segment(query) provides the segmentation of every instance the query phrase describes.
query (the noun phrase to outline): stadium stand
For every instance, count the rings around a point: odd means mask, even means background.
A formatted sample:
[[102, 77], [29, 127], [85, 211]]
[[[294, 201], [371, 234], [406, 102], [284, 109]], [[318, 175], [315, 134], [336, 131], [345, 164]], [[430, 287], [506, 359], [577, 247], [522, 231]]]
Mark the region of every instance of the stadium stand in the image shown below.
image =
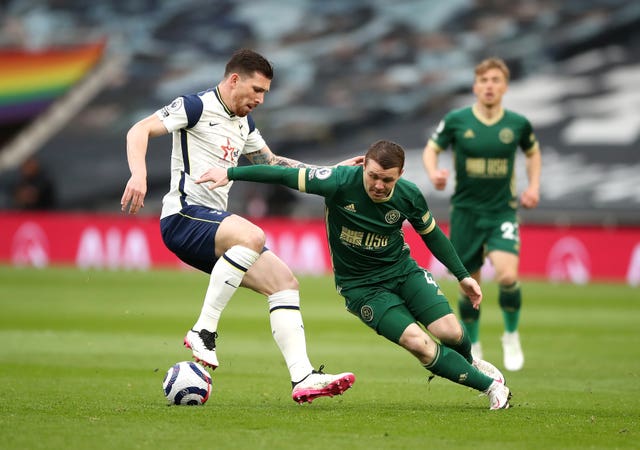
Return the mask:
[[[112, 63], [98, 90], [87, 90], [84, 103], [33, 150], [56, 182], [59, 208], [67, 210], [118, 211], [120, 194], [128, 176], [123, 138], [130, 124], [183, 93], [200, 91], [217, 83], [228, 55], [239, 46], [253, 47], [267, 55], [275, 65], [276, 77], [266, 103], [255, 112], [256, 122], [276, 153], [324, 164], [364, 151], [370, 141], [381, 138], [395, 139], [411, 151], [407, 176], [424, 189], [435, 212], [445, 214], [449, 192], [436, 193], [428, 186], [419, 160], [422, 147], [443, 113], [453, 106], [468, 103], [474, 63], [485, 56], [498, 55], [506, 59], [513, 71], [513, 80], [505, 105], [530, 117], [544, 148], [541, 207], [525, 214], [529, 222], [640, 224], [640, 162], [636, 154], [640, 138], [640, 97], [636, 87], [640, 74], [640, 3], [621, 0], [555, 1], [451, 0], [447, 2], [400, 0], [392, 4], [383, 0], [325, 1], [217, 1], [119, 0], [91, 5], [81, 1], [23, 1], [10, 1], [3, 7], [0, 52], [21, 49], [29, 53], [106, 41], [100, 67]], [[149, 190], [145, 213], [156, 213], [168, 184], [169, 138], [152, 143], [149, 152]], [[0, 123], [0, 158], [1, 188], [10, 181], [20, 161], [9, 158], [30, 123]], [[244, 213], [255, 189], [238, 183], [229, 208]], [[293, 214], [301, 216], [320, 214], [314, 198], [297, 198]], [[0, 208], [7, 207], [6, 190], [0, 189]], [[60, 103], [83, 83], [59, 96]]]

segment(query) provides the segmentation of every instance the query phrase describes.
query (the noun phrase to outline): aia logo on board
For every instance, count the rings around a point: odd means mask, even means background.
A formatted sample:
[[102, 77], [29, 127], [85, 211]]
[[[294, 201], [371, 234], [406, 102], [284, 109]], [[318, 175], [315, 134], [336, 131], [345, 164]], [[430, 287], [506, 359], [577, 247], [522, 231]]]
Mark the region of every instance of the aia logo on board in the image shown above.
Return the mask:
[[15, 265], [20, 266], [31, 266], [40, 268], [45, 267], [49, 264], [49, 242], [46, 234], [42, 228], [37, 224], [33, 222], [26, 222], [17, 229], [13, 238], [12, 247], [12, 260]]
[[570, 281], [576, 284], [584, 284], [588, 283], [591, 277], [591, 263], [589, 253], [583, 243], [578, 239], [571, 237], [564, 237], [557, 241], [550, 250], [547, 262], [547, 274], [550, 280], [555, 281]]

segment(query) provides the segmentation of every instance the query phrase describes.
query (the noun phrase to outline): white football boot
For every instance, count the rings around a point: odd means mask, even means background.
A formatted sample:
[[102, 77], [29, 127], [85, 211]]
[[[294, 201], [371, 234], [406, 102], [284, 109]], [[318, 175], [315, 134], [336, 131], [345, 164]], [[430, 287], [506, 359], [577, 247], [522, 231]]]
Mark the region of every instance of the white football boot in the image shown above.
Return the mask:
[[218, 336], [217, 332], [211, 332], [204, 329], [197, 331], [191, 329], [186, 335], [184, 339], [184, 346], [192, 350], [193, 357], [195, 361], [214, 370], [220, 365], [216, 354], [216, 339]]
[[474, 359], [472, 365], [481, 372], [486, 375], [503, 384], [506, 384], [506, 380], [501, 371], [496, 367], [492, 364], [487, 361], [479, 359]]
[[487, 390], [484, 392], [489, 398], [489, 410], [507, 409], [510, 407], [509, 402], [512, 395], [508, 387], [499, 381], [498, 380], [494, 380]]
[[310, 403], [316, 398], [325, 396], [332, 397], [335, 395], [340, 395], [350, 388], [355, 383], [355, 377], [353, 373], [346, 372], [335, 375], [322, 373], [323, 366], [320, 366], [318, 371], [314, 370], [302, 380], [294, 384], [293, 383], [292, 399], [300, 404], [306, 402]]
[[524, 357], [520, 342], [519, 334], [517, 331], [512, 333], [505, 332], [501, 338], [503, 349], [503, 357], [504, 367], [510, 371], [518, 371], [522, 369], [524, 362]]

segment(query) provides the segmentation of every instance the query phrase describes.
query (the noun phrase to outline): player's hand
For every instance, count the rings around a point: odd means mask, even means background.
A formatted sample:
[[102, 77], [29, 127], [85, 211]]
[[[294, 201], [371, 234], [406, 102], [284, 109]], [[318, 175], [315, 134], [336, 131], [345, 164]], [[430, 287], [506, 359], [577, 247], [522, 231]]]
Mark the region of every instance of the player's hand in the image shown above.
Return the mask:
[[200, 176], [194, 183], [200, 184], [209, 182], [213, 183], [206, 187], [210, 190], [213, 190], [219, 187], [227, 185], [229, 182], [227, 175], [227, 170], [224, 168], [213, 167]]
[[144, 207], [144, 200], [147, 190], [146, 178], [142, 177], [137, 177], [132, 175], [127, 184], [121, 200], [121, 211], [126, 212], [128, 206], [128, 214], [135, 214], [140, 211], [140, 209]]
[[340, 163], [336, 164], [336, 166], [356, 166], [363, 165], [364, 163], [364, 155], [358, 155], [360, 156], [353, 157], [346, 160], [340, 162]]
[[539, 200], [539, 190], [533, 187], [529, 187], [522, 193], [520, 201], [523, 207], [528, 209], [537, 207]]
[[474, 309], [479, 309], [482, 298], [482, 293], [481, 289], [479, 285], [475, 279], [469, 276], [469, 277], [464, 278], [459, 282], [460, 286], [464, 293], [470, 300]]
[[432, 183], [437, 190], [444, 190], [446, 186], [449, 175], [449, 169], [437, 169], [430, 178]]

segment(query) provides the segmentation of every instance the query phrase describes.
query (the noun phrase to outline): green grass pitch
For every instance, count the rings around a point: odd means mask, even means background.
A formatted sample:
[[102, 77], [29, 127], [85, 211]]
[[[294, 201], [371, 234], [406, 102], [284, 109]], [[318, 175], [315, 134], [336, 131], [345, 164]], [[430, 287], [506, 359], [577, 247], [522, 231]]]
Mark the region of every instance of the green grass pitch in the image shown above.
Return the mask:
[[[623, 285], [593, 284], [582, 286], [525, 281], [521, 332], [526, 361], [523, 371], [505, 374], [514, 396], [510, 410], [488, 411], [488, 400], [469, 389], [438, 378], [427, 384], [427, 373], [409, 353], [378, 336], [345, 311], [329, 277], [300, 279], [309, 356], [315, 365], [325, 364], [327, 372], [354, 371], [357, 379], [353, 388], [340, 397], [318, 399], [309, 405], [298, 405], [291, 400], [288, 373], [270, 333], [266, 301], [255, 293], [240, 289], [223, 315], [218, 346], [221, 365], [213, 374], [213, 395], [204, 407], [166, 407], [161, 387], [165, 371], [177, 361], [190, 359], [190, 354], [182, 345], [182, 337], [198, 315], [208, 278], [197, 272], [164, 271], [140, 272], [83, 271], [62, 268], [41, 270], [0, 267], [0, 449], [149, 449], [190, 448], [241, 449], [412, 449], [424, 448], [535, 449], [638, 448], [640, 440], [640, 290]], [[501, 319], [496, 300], [496, 285], [486, 284], [481, 333], [486, 358], [501, 368]], [[444, 280], [441, 285], [451, 300], [456, 298], [456, 285]]]

